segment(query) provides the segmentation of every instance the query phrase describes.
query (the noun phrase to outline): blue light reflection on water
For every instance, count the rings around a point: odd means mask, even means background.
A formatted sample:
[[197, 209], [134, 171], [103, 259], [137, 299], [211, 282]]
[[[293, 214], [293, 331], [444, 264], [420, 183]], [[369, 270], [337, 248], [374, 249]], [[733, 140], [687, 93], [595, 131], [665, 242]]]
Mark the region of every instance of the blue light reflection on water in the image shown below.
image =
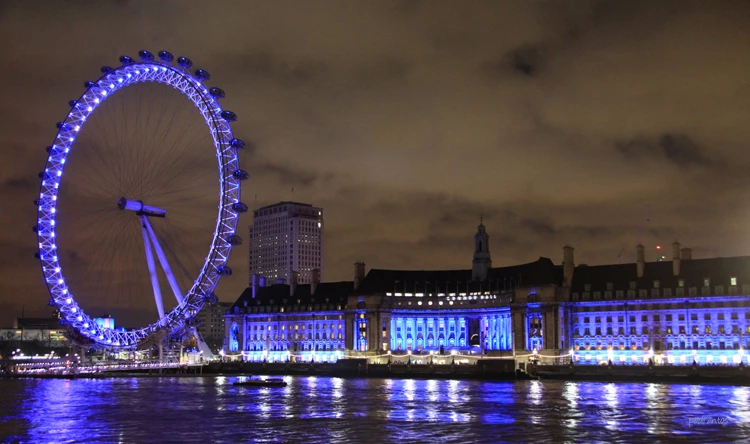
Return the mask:
[[[289, 384], [286, 388], [256, 388], [232, 386], [237, 377], [224, 376], [196, 378], [131, 378], [56, 380], [0, 380], [0, 441], [69, 442], [193, 442], [211, 440], [217, 442], [253, 441], [284, 442], [387, 442], [461, 441], [466, 442], [531, 441], [654, 441], [678, 438], [693, 442], [744, 440], [750, 432], [750, 387], [538, 381], [500, 382], [429, 380], [346, 379], [322, 377], [284, 377]], [[695, 424], [696, 418], [723, 418], [724, 425]]]

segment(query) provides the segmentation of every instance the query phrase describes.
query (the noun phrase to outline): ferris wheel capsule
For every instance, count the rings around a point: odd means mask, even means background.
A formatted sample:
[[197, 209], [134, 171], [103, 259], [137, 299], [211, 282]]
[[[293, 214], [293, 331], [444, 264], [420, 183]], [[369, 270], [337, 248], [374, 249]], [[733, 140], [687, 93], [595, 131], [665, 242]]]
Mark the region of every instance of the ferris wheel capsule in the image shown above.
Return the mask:
[[145, 50], [142, 50], [138, 53], [140, 58], [144, 61], [149, 61], [149, 62], [154, 60], [154, 58], [153, 54], [149, 51]]
[[183, 68], [187, 69], [191, 68], [193, 63], [192, 62], [189, 58], [183, 57], [178, 57], [178, 65]]
[[163, 50], [162, 50], [158, 52], [158, 54], [159, 58], [164, 62], [169, 63], [173, 61], [174, 57], [170, 52]]

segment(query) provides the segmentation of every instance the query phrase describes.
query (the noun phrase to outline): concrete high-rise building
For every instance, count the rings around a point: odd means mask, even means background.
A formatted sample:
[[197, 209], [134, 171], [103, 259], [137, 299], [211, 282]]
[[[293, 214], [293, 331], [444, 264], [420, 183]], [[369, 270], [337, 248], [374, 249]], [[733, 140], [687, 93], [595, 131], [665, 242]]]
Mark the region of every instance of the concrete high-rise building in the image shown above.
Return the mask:
[[295, 278], [299, 284], [312, 283], [313, 270], [319, 270], [318, 278], [322, 280], [323, 272], [323, 232], [324, 228], [323, 209], [307, 204], [292, 202], [282, 202], [260, 208], [254, 211], [253, 225], [249, 229], [250, 248], [249, 263], [250, 285], [252, 285], [252, 276], [257, 275], [264, 278], [266, 282], [275, 283], [281, 280], [291, 284]]
[[223, 342], [225, 335], [224, 329], [225, 325], [224, 318], [227, 311], [234, 304], [225, 302], [218, 302], [215, 304], [206, 304], [198, 314], [200, 324], [198, 328], [204, 340], [214, 354], [218, 354], [224, 346]]

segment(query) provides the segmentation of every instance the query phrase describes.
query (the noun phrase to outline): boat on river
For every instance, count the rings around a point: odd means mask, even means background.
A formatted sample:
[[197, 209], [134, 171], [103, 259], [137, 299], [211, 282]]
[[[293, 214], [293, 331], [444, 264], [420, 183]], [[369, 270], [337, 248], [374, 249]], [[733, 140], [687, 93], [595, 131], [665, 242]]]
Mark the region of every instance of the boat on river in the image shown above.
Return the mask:
[[235, 386], [264, 387], [286, 387], [288, 384], [282, 379], [249, 379], [248, 380], [233, 382]]

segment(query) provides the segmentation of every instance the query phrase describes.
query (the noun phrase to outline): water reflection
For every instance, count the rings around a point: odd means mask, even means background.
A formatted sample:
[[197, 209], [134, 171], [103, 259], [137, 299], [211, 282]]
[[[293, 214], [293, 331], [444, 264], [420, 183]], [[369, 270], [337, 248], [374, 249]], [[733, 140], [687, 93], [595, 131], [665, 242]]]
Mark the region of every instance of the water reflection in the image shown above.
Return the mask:
[[[237, 377], [143, 378], [0, 381], [0, 441], [67, 441], [132, 442], [236, 441], [305, 442], [404, 442], [447, 441], [451, 442], [544, 441], [664, 441], [679, 436], [681, 440], [697, 442], [744, 439], [750, 431], [750, 387], [740, 387], [535, 381], [501, 382], [426, 380], [399, 380], [284, 377], [289, 385], [284, 388], [257, 388], [232, 386]], [[708, 424], [705, 418], [726, 418], [722, 424]]]

